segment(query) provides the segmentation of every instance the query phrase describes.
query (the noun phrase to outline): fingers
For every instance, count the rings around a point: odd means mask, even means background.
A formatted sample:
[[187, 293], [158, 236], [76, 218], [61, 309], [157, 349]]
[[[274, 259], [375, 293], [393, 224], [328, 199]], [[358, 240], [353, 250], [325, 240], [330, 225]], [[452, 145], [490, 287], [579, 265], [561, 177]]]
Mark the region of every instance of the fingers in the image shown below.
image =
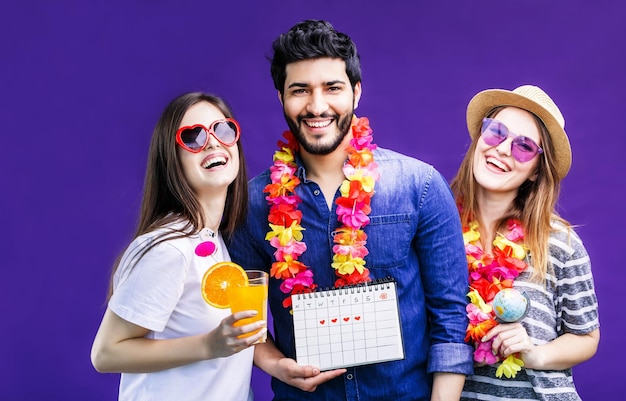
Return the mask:
[[503, 358], [515, 353], [524, 351], [529, 349], [532, 345], [525, 329], [520, 323], [514, 323], [512, 324], [500, 324], [488, 332], [483, 339], [483, 343], [493, 338], [492, 349], [494, 356], [500, 354]]
[[233, 322], [239, 320], [256, 316], [259, 313], [255, 310], [246, 310], [238, 312], [237, 312], [231, 315]]
[[318, 368], [310, 366], [305, 366], [303, 370], [303, 377], [295, 377], [294, 380], [295, 386], [304, 391], [311, 392], [316, 390], [317, 386], [328, 381], [340, 376], [346, 372], [346, 369], [339, 369], [321, 372]]
[[224, 356], [231, 355], [239, 352], [254, 345], [260, 341], [264, 342], [266, 338], [267, 328], [265, 327], [257, 327], [257, 323], [248, 326], [255, 326], [258, 332], [248, 336], [240, 337], [239, 328], [233, 328], [232, 334], [223, 336], [223, 338]]
[[500, 350], [503, 356], [508, 356], [512, 354], [518, 353], [522, 353], [526, 352], [531, 351], [534, 347], [530, 339], [525, 331], [524, 331], [519, 334], [513, 337], [503, 340], [501, 345]]
[[231, 326], [232, 332], [235, 336], [241, 336], [241, 335], [253, 333], [261, 329], [266, 328], [267, 325], [266, 321], [261, 320], [240, 326]]
[[258, 342], [265, 342], [266, 338], [267, 328], [265, 327], [261, 327], [259, 331], [256, 333], [248, 337], [244, 337], [246, 347], [249, 346], [256, 344]]
[[257, 315], [256, 311], [250, 310], [246, 311], [238, 312], [223, 319], [218, 327], [212, 332], [211, 343], [216, 356], [228, 356], [241, 351], [253, 345], [258, 342], [266, 340], [267, 330], [267, 321], [258, 321], [238, 326], [234, 326], [237, 322]]
[[315, 391], [318, 385], [319, 385], [337, 377], [345, 373], [347, 369], [338, 369], [321, 372], [319, 368], [311, 365], [298, 365], [296, 361], [290, 358], [282, 358], [279, 363], [281, 372], [278, 377], [282, 381], [301, 390], [309, 392]]
[[344, 374], [348, 370], [344, 369], [335, 369], [337, 370], [333, 370], [322, 372], [321, 372], [319, 376], [321, 381], [317, 384], [320, 384], [340, 376]]
[[501, 333], [511, 329], [512, 324], [504, 324], [502, 323], [495, 326], [495, 327], [488, 331], [486, 335], [482, 338], [481, 342], [487, 342]]
[[[244, 334], [250, 334], [267, 326], [267, 322], [265, 320], [261, 320], [246, 324], [242, 324], [244, 319], [248, 319], [257, 315], [259, 312], [252, 310], [247, 310], [245, 311], [237, 312], [227, 317], [222, 320], [222, 331], [225, 336], [233, 336], [238, 337]], [[240, 325], [234, 325], [241, 320]]]
[[306, 378], [313, 377], [319, 374], [320, 374], [320, 372], [319, 368], [312, 366], [303, 366], [297, 365], [298, 371], [294, 373], [291, 373], [296, 377], [301, 377]]

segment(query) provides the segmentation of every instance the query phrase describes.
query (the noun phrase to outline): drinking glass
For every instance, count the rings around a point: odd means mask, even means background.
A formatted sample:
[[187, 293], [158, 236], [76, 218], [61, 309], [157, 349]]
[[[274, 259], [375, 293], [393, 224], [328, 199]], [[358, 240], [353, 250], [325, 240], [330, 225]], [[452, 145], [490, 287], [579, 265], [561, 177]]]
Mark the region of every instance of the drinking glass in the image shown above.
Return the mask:
[[[256, 270], [247, 270], [248, 282], [248, 286], [237, 286], [229, 287], [228, 292], [230, 307], [232, 313], [247, 310], [256, 310], [258, 314], [250, 318], [241, 319], [235, 323], [235, 326], [241, 326], [262, 320], [267, 322], [268, 276], [267, 272]], [[259, 331], [260, 329], [253, 332], [240, 335], [240, 338], [251, 336]], [[266, 342], [267, 334], [256, 343], [262, 343]]]

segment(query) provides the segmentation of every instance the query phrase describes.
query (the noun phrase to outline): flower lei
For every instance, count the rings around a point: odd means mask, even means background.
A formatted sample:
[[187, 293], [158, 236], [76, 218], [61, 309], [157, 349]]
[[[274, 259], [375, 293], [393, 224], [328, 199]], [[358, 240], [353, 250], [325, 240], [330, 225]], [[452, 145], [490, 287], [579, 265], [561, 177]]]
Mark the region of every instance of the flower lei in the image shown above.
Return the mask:
[[[338, 278], [335, 282], [335, 287], [367, 282], [371, 280], [364, 258], [368, 253], [366, 246], [367, 234], [361, 229], [369, 223], [370, 203], [373, 195], [375, 182], [379, 177], [372, 152], [377, 147], [372, 142], [372, 131], [367, 118], [354, 118], [352, 122], [352, 138], [347, 148], [348, 158], [343, 168], [345, 179], [340, 188], [341, 195], [336, 201], [338, 219], [343, 226], [335, 230], [332, 265]], [[276, 250], [274, 254], [275, 260], [270, 271], [270, 276], [283, 280], [279, 290], [288, 295], [283, 302], [283, 306], [288, 309], [291, 305], [291, 294], [314, 292], [317, 286], [314, 282], [313, 273], [308, 266], [297, 259], [307, 250], [306, 243], [302, 241], [304, 229], [301, 225], [302, 213], [297, 207], [301, 200], [294, 190], [301, 182], [295, 174], [297, 167], [294, 155], [300, 148], [291, 131], [287, 131], [282, 134], [288, 142], [278, 141], [278, 148], [273, 157], [274, 162], [270, 170], [271, 183], [264, 188], [270, 208], [268, 218], [270, 229], [265, 238]]]
[[[466, 308], [469, 323], [466, 333], [465, 342], [472, 340], [475, 348], [474, 355], [474, 360], [479, 363], [493, 364], [500, 361], [500, 357], [492, 353], [492, 340], [485, 342], [481, 341], [487, 332], [498, 324], [491, 302], [500, 290], [513, 287], [513, 281], [527, 266], [525, 260], [528, 247], [523, 244], [524, 236], [520, 221], [512, 219], [507, 222], [509, 233], [505, 235], [498, 233], [493, 243], [493, 255], [486, 254], [482, 249], [475, 244], [480, 237], [478, 230], [478, 223], [473, 221], [463, 228], [463, 235], [468, 263], [470, 288], [468, 295], [470, 301]], [[524, 365], [518, 354], [513, 354], [504, 359], [496, 371], [496, 377], [501, 378], [503, 374], [508, 378], [515, 377]]]

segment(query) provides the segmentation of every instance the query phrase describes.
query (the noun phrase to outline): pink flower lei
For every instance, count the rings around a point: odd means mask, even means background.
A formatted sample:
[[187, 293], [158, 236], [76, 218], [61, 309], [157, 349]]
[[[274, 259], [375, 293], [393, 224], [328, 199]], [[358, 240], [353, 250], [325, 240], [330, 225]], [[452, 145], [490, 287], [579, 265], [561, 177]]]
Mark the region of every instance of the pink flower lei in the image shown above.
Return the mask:
[[[486, 254], [476, 243], [480, 237], [478, 230], [479, 225], [475, 220], [463, 227], [463, 234], [468, 264], [470, 290], [468, 294], [470, 301], [466, 308], [469, 323], [466, 332], [465, 342], [472, 342], [475, 348], [474, 360], [479, 363], [494, 364], [501, 360], [500, 356], [492, 354], [492, 340], [483, 343], [482, 339], [488, 331], [499, 324], [491, 303], [498, 292], [505, 288], [512, 288], [514, 279], [527, 267], [525, 260], [528, 248], [523, 244], [524, 236], [520, 221], [511, 218], [507, 223], [509, 233], [505, 235], [498, 233], [493, 243], [493, 255]], [[504, 359], [496, 371], [496, 375], [499, 379], [503, 375], [509, 378], [515, 377], [524, 365], [518, 354], [513, 354]]]
[[[335, 231], [332, 267], [338, 277], [334, 283], [335, 287], [356, 284], [370, 281], [369, 271], [365, 266], [364, 258], [368, 253], [366, 246], [367, 234], [361, 229], [370, 223], [369, 216], [371, 199], [374, 194], [374, 186], [379, 177], [372, 152], [377, 147], [372, 142], [373, 137], [368, 118], [353, 118], [351, 127], [353, 136], [347, 149], [348, 158], [343, 168], [345, 179], [340, 188], [341, 195], [336, 201], [338, 219], [343, 225]], [[269, 273], [272, 277], [283, 280], [280, 286], [281, 291], [288, 295], [283, 302], [283, 306], [288, 309], [291, 305], [291, 294], [308, 293], [316, 290], [312, 270], [297, 259], [307, 250], [306, 243], [302, 241], [305, 228], [301, 227], [302, 212], [297, 208], [301, 200], [294, 190], [301, 182], [295, 174], [297, 167], [294, 155], [300, 148], [291, 131], [282, 133], [287, 142], [278, 141], [279, 148], [273, 156], [274, 163], [270, 170], [271, 183], [264, 188], [270, 208], [268, 218], [270, 230], [265, 237], [276, 250], [274, 254], [275, 260]]]

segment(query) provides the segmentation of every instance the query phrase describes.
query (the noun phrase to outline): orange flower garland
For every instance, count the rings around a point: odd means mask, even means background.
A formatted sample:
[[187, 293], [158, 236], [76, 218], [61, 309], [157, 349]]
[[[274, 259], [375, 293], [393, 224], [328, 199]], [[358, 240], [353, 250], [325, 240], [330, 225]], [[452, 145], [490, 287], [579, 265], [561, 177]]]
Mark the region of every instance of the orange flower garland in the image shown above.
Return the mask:
[[[346, 178], [340, 188], [341, 196], [336, 200], [338, 220], [344, 225], [337, 229], [334, 239], [332, 266], [338, 277], [334, 285], [337, 287], [371, 281], [369, 271], [365, 266], [364, 258], [368, 253], [366, 246], [367, 236], [362, 228], [369, 224], [370, 203], [374, 192], [375, 182], [379, 177], [372, 152], [376, 147], [372, 142], [372, 133], [368, 119], [354, 117], [352, 123], [352, 138], [347, 148], [348, 158], [343, 168]], [[272, 265], [270, 275], [275, 278], [283, 280], [280, 290], [288, 295], [283, 302], [283, 306], [288, 309], [291, 305], [291, 294], [308, 293], [316, 289], [312, 270], [297, 259], [306, 251], [307, 247], [303, 241], [302, 212], [297, 208], [301, 200], [294, 190], [301, 182], [295, 175], [297, 168], [294, 155], [300, 148], [291, 131], [286, 131], [283, 135], [288, 142], [278, 141], [279, 148], [274, 155], [274, 163], [270, 170], [271, 183], [264, 188], [270, 208], [268, 219], [270, 230], [266, 235], [266, 239], [277, 250], [273, 253], [276, 260]]]
[[[492, 340], [487, 342], [481, 342], [487, 332], [498, 324], [495, 313], [491, 304], [495, 296], [501, 289], [513, 287], [513, 282], [527, 266], [525, 261], [527, 248], [523, 243], [524, 236], [521, 224], [518, 220], [511, 219], [507, 224], [509, 232], [506, 236], [498, 233], [493, 243], [493, 255], [486, 254], [476, 243], [480, 237], [478, 230], [478, 223], [473, 221], [463, 228], [463, 234], [468, 264], [470, 288], [468, 295], [470, 299], [466, 309], [470, 321], [466, 333], [465, 342], [472, 342], [475, 348], [474, 360], [479, 363], [493, 364], [499, 362], [501, 358], [492, 354]], [[504, 359], [496, 371], [496, 375], [499, 379], [503, 375], [509, 378], [514, 377], [524, 364], [518, 355], [513, 354]]]

